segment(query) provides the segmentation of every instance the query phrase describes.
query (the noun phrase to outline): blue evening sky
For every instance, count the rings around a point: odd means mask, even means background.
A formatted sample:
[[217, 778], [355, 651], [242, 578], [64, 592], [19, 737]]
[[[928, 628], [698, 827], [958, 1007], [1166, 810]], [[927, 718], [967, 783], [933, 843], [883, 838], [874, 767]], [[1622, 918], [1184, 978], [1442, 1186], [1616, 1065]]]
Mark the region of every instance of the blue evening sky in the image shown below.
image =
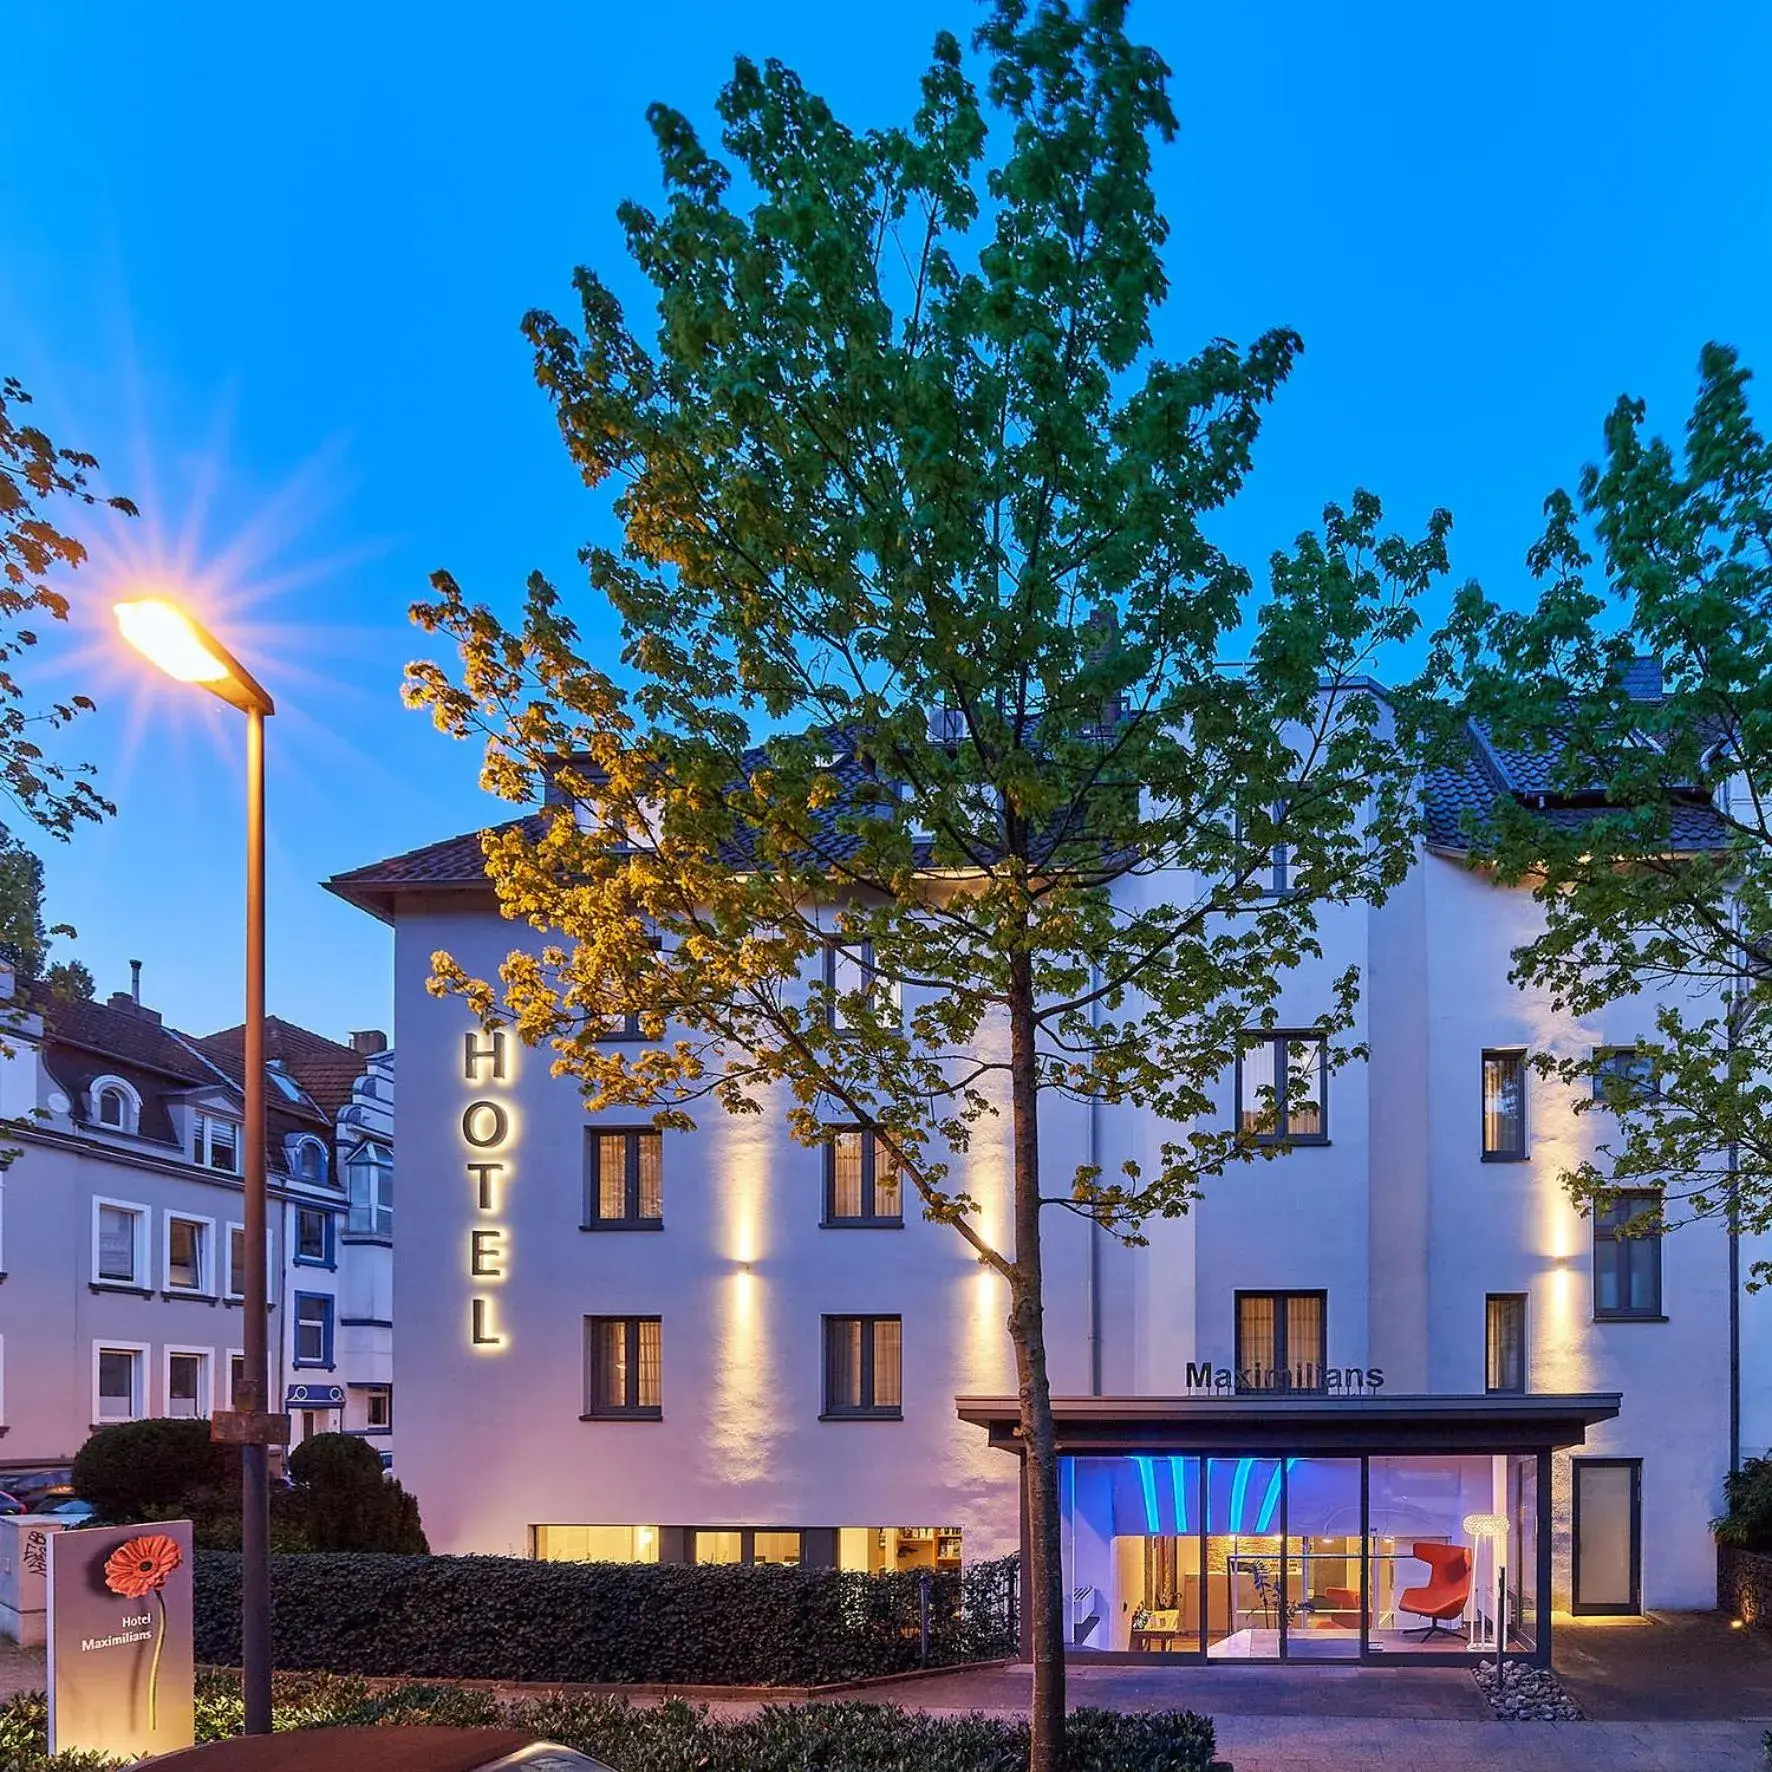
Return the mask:
[[[901, 119], [936, 28], [972, 29], [969, 0], [862, 6], [811, 0], [378, 4], [257, 8], [206, 0], [136, 8], [12, 0], [6, 24], [7, 98], [0, 110], [0, 370], [24, 379], [51, 434], [94, 451], [143, 517], [102, 527], [74, 633], [52, 635], [32, 679], [41, 690], [90, 688], [103, 706], [69, 741], [98, 762], [119, 817], [47, 852], [52, 915], [72, 922], [103, 992], [126, 985], [128, 957], [144, 959], [146, 999], [196, 1032], [239, 1019], [239, 718], [203, 695], [145, 682], [108, 634], [108, 596], [149, 579], [183, 585], [272, 689], [270, 1006], [326, 1033], [390, 1024], [390, 942], [385, 929], [319, 890], [326, 875], [487, 821], [473, 754], [399, 706], [401, 667], [423, 647], [404, 617], [437, 566], [507, 607], [533, 567], [576, 588], [575, 548], [604, 521], [567, 462], [517, 329], [532, 304], [569, 312], [572, 266], [618, 267], [617, 199], [657, 189], [644, 105], [662, 97], [702, 119], [735, 51], [787, 59], [858, 126]], [[1715, 336], [1772, 365], [1772, 129], [1764, 93], [1772, 14], [1761, 0], [1721, 4], [1206, 4], [1142, 0], [1132, 22], [1172, 63], [1183, 134], [1159, 163], [1175, 289], [1159, 338], [1169, 353], [1287, 323], [1303, 332], [1307, 354], [1269, 421], [1251, 490], [1225, 531], [1253, 561], [1362, 484], [1410, 531], [1439, 503], [1455, 512], [1455, 571], [1517, 595], [1543, 495], [1596, 453], [1602, 416], [1621, 390], [1644, 395], [1663, 428], [1683, 423], [1700, 345]], [[580, 593], [583, 626], [610, 631]]]

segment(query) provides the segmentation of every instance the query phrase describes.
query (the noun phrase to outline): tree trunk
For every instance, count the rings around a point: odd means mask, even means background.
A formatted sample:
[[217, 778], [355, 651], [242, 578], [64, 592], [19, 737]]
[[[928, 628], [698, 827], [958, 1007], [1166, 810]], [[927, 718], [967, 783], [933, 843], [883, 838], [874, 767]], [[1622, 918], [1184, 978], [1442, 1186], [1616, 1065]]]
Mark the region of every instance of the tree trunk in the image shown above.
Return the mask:
[[1017, 954], [1010, 962], [1009, 1007], [1011, 1042], [1012, 1159], [1015, 1254], [1008, 1325], [1016, 1357], [1028, 1533], [1028, 1566], [1023, 1572], [1022, 1591], [1031, 1629], [1033, 1682], [1030, 1772], [1061, 1772], [1065, 1757], [1064, 1614], [1055, 1436], [1044, 1337], [1035, 1030], [1031, 962]]

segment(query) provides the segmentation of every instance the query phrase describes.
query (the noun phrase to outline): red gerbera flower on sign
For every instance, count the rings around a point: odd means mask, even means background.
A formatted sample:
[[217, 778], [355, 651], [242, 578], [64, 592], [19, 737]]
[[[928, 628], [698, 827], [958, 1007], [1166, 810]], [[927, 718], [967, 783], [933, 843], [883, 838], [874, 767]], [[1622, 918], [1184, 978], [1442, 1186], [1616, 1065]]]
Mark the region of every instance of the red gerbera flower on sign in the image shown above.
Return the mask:
[[179, 1548], [174, 1540], [161, 1533], [129, 1539], [109, 1556], [104, 1566], [104, 1581], [109, 1590], [128, 1598], [138, 1599], [162, 1588], [171, 1573], [179, 1567], [182, 1560]]

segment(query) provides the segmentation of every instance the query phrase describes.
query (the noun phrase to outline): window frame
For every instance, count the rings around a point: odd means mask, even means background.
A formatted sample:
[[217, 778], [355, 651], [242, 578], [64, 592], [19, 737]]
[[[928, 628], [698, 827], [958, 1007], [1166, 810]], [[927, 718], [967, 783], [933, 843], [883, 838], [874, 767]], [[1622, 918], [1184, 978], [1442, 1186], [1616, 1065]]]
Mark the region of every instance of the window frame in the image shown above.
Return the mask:
[[[333, 1214], [324, 1207], [306, 1205], [297, 1201], [291, 1202], [294, 1222], [291, 1243], [291, 1265], [336, 1270], [336, 1240]], [[320, 1220], [321, 1230], [321, 1252], [318, 1256], [302, 1254], [302, 1222], [304, 1218]]]
[[[586, 1231], [662, 1231], [663, 1227], [663, 1132], [653, 1127], [610, 1125], [585, 1128], [584, 1186], [580, 1229]], [[624, 1137], [623, 1216], [616, 1217], [601, 1216], [602, 1138], [618, 1136]], [[650, 1218], [641, 1214], [641, 1140], [648, 1138], [658, 1141], [659, 1214]]]
[[[1621, 1080], [1629, 1085], [1631, 1094], [1638, 1100], [1651, 1098], [1659, 1094], [1654, 1063], [1639, 1042], [1595, 1046], [1591, 1051], [1592, 1073], [1590, 1078], [1592, 1098], [1605, 1106], [1605, 1083], [1610, 1080]], [[1620, 1070], [1606, 1068], [1609, 1062], [1626, 1057], [1643, 1060], [1647, 1067], [1646, 1075], [1641, 1081]]]
[[[905, 1225], [904, 1209], [905, 1181], [901, 1170], [897, 1188], [898, 1206], [894, 1213], [882, 1213], [878, 1210], [879, 1136], [876, 1128], [857, 1124], [841, 1124], [828, 1127], [824, 1148], [824, 1186], [821, 1228], [842, 1229], [904, 1229]], [[860, 1184], [861, 1212], [853, 1217], [837, 1212], [837, 1139], [850, 1133], [859, 1137], [861, 1173]]]
[[[1233, 1294], [1233, 1392], [1244, 1396], [1297, 1395], [1314, 1396], [1328, 1394], [1328, 1374], [1330, 1370], [1327, 1306], [1328, 1288], [1294, 1288], [1237, 1288]], [[1276, 1356], [1273, 1370], [1292, 1371], [1286, 1306], [1294, 1299], [1313, 1299], [1319, 1304], [1320, 1339], [1319, 1382], [1314, 1386], [1290, 1385], [1281, 1390], [1243, 1387], [1241, 1376], [1245, 1366], [1243, 1308], [1245, 1300], [1268, 1300], [1274, 1307]]]
[[[1620, 1237], [1616, 1226], [1606, 1222], [1611, 1213], [1629, 1202], [1638, 1202], [1622, 1222], [1628, 1223], [1641, 1214], [1649, 1203], [1664, 1200], [1657, 1189], [1618, 1189], [1614, 1205], [1591, 1212], [1591, 1273], [1593, 1321], [1599, 1322], [1666, 1322], [1663, 1250], [1665, 1230], [1660, 1228], [1648, 1236]], [[1631, 1244], [1649, 1244], [1654, 1250], [1654, 1298], [1652, 1308], [1639, 1309], [1624, 1307], [1601, 1308], [1602, 1246], [1612, 1253], [1603, 1259], [1618, 1263], [1618, 1250], [1627, 1250]], [[1620, 1298], [1629, 1297], [1629, 1263], [1627, 1254], [1618, 1277]]]
[[[314, 1186], [330, 1186], [330, 1154], [324, 1140], [315, 1134], [304, 1134], [294, 1140], [288, 1151], [289, 1173], [292, 1180]], [[315, 1174], [308, 1174], [300, 1166], [303, 1153], [317, 1152], [317, 1166]]]
[[[393, 1233], [393, 1198], [394, 1162], [391, 1147], [369, 1139], [344, 1164], [347, 1207], [344, 1235], [351, 1240], [391, 1241]], [[359, 1176], [370, 1177], [365, 1199], [359, 1199]]]
[[[822, 1314], [820, 1347], [823, 1372], [821, 1421], [903, 1421], [903, 1318], [901, 1313], [845, 1313]], [[859, 1324], [861, 1328], [861, 1358], [860, 1389], [867, 1401], [852, 1405], [840, 1404], [833, 1395], [834, 1358], [832, 1337], [838, 1325]], [[898, 1384], [899, 1403], [891, 1405], [878, 1404], [878, 1329], [885, 1323], [897, 1323], [899, 1331]]]
[[1243, 1076], [1246, 1057], [1260, 1044], [1274, 1050], [1276, 1079], [1287, 1069], [1285, 1048], [1294, 1041], [1311, 1041], [1317, 1048], [1318, 1108], [1321, 1130], [1314, 1133], [1292, 1133], [1287, 1129], [1291, 1109], [1276, 1085], [1276, 1109], [1280, 1119], [1275, 1131], [1246, 1134], [1259, 1147], [1327, 1146], [1331, 1141], [1329, 1102], [1328, 1036], [1312, 1030], [1300, 1029], [1272, 1030], [1246, 1029], [1237, 1047], [1234, 1069], [1232, 1113], [1237, 1135], [1243, 1136]]
[[[149, 1409], [147, 1362], [151, 1349], [150, 1344], [116, 1339], [95, 1339], [92, 1344], [92, 1420], [95, 1426], [108, 1426], [119, 1422], [146, 1419]], [[120, 1416], [105, 1416], [100, 1387], [103, 1354], [123, 1354], [131, 1357], [132, 1384], [130, 1413]]]
[[[364, 1409], [365, 1425], [361, 1432], [370, 1435], [392, 1434], [393, 1428], [392, 1382], [364, 1384], [360, 1387], [364, 1394]], [[372, 1405], [378, 1398], [385, 1406], [385, 1419], [379, 1423], [374, 1420]]]
[[[291, 1364], [294, 1368], [331, 1370], [334, 1366], [336, 1319], [335, 1300], [333, 1294], [302, 1291], [294, 1291], [291, 1301]], [[302, 1356], [302, 1329], [316, 1326], [303, 1320], [301, 1307], [306, 1303], [318, 1303], [323, 1307], [319, 1326], [322, 1332], [322, 1357], [317, 1359]]]
[[[227, 1238], [224, 1279], [225, 1290], [222, 1297], [229, 1301], [242, 1301], [245, 1295], [244, 1259], [246, 1246], [244, 1224], [229, 1221], [226, 1226]], [[239, 1260], [235, 1261], [234, 1246], [236, 1234], [239, 1239]]]
[[[92, 1224], [91, 1285], [99, 1289], [144, 1292], [152, 1290], [152, 1268], [150, 1247], [152, 1210], [144, 1204], [94, 1194], [92, 1201]], [[103, 1209], [111, 1209], [132, 1215], [137, 1223], [132, 1241], [133, 1273], [128, 1281], [101, 1273], [101, 1241], [100, 1230]]]
[[[798, 1527], [720, 1527], [699, 1526], [688, 1529], [688, 1561], [699, 1566], [757, 1566], [755, 1559], [756, 1539], [760, 1536], [795, 1536], [799, 1541], [799, 1555], [793, 1564], [773, 1563], [760, 1566], [791, 1567], [805, 1567], [806, 1529]], [[701, 1564], [698, 1554], [700, 1536], [736, 1534], [740, 1542], [740, 1555], [737, 1563], [732, 1565]]]
[[214, 1411], [213, 1349], [181, 1344], [167, 1344], [162, 1357], [163, 1411], [169, 1417], [173, 1416], [172, 1370], [174, 1359], [194, 1359], [198, 1361], [198, 1386], [193, 1415], [182, 1419], [209, 1419]]
[[[1570, 1614], [1579, 1617], [1634, 1616], [1642, 1613], [1643, 1534], [1642, 1529], [1642, 1457], [1576, 1455], [1570, 1459], [1570, 1539], [1569, 1544]], [[1631, 1475], [1629, 1531], [1630, 1535], [1631, 1591], [1627, 1605], [1583, 1601], [1579, 1596], [1580, 1553], [1583, 1470], [1587, 1468], [1625, 1468]]]
[[876, 968], [873, 942], [870, 937], [851, 938], [834, 933], [825, 936], [823, 941], [822, 974], [826, 993], [823, 1006], [825, 1025], [833, 1031], [845, 1031], [846, 1027], [839, 1014], [837, 971], [839, 953], [851, 951], [855, 952], [861, 978], [869, 984], [872, 992], [890, 1012], [879, 1015], [881, 1023], [902, 1025], [902, 1001], [896, 981], [884, 977]]
[[[1301, 889], [1296, 882], [1297, 862], [1297, 844], [1281, 838], [1265, 846], [1266, 860], [1258, 876], [1258, 895], [1263, 898], [1285, 898], [1296, 896]], [[1277, 830], [1285, 827], [1291, 804], [1291, 799], [1270, 801], [1263, 805], [1264, 816]], [[1245, 803], [1236, 810], [1233, 833], [1236, 846], [1239, 851], [1249, 839], [1250, 811]]]
[[[195, 1166], [211, 1173], [239, 1176], [242, 1172], [244, 1127], [242, 1122], [207, 1110], [193, 1110], [192, 1161]], [[213, 1129], [219, 1125], [230, 1127], [233, 1133], [232, 1165], [224, 1168], [213, 1161], [214, 1144]]]
[[[644, 1313], [627, 1315], [588, 1315], [583, 1319], [584, 1407], [581, 1421], [656, 1421], [662, 1419], [663, 1361], [662, 1315]], [[601, 1403], [603, 1360], [600, 1330], [608, 1324], [621, 1324], [624, 1338], [624, 1402], [618, 1405]], [[658, 1401], [650, 1403], [640, 1401], [641, 1359], [641, 1325], [648, 1323], [658, 1325]]]
[[243, 1349], [235, 1348], [221, 1350], [226, 1363], [228, 1409], [233, 1410], [238, 1407], [239, 1384], [235, 1376], [235, 1363], [238, 1362], [241, 1368], [240, 1379], [244, 1379], [245, 1354]]
[[[101, 1130], [129, 1136], [139, 1136], [142, 1097], [138, 1089], [126, 1079], [118, 1075], [106, 1073], [94, 1077], [87, 1086], [88, 1124]], [[102, 1118], [100, 1104], [105, 1095], [116, 1092], [124, 1103], [123, 1123], [114, 1125]]]
[[[1529, 1159], [1528, 1089], [1528, 1049], [1523, 1046], [1508, 1047], [1486, 1047], [1482, 1049], [1480, 1061], [1480, 1155], [1483, 1162], [1523, 1162]], [[1510, 1060], [1516, 1062], [1519, 1088], [1518, 1146], [1491, 1148], [1489, 1144], [1489, 1067], [1492, 1061]]]
[[[164, 1211], [162, 1259], [164, 1282], [162, 1290], [169, 1295], [187, 1297], [212, 1298], [216, 1295], [214, 1285], [214, 1265], [215, 1220], [201, 1215], [169, 1208]], [[197, 1231], [197, 1279], [193, 1284], [175, 1280], [172, 1247], [174, 1226], [178, 1224], [193, 1226]]]
[[[1528, 1389], [1529, 1351], [1528, 1343], [1529, 1295], [1522, 1291], [1485, 1294], [1485, 1331], [1485, 1395], [1525, 1395]], [[1496, 1383], [1494, 1374], [1499, 1363], [1496, 1351], [1496, 1309], [1498, 1305], [1518, 1306], [1518, 1383]]]

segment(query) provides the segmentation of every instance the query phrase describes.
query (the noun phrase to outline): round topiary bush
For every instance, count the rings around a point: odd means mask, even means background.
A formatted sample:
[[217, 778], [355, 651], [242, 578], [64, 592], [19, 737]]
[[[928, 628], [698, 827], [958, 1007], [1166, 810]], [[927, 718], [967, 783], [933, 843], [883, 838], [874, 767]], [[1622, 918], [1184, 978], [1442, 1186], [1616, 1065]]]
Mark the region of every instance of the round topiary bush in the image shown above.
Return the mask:
[[289, 1453], [287, 1471], [296, 1484], [326, 1488], [381, 1485], [384, 1475], [379, 1453], [360, 1436], [343, 1433], [319, 1433], [306, 1438]]
[[107, 1426], [94, 1432], [76, 1454], [71, 1472], [75, 1492], [94, 1507], [104, 1521], [120, 1524], [164, 1518], [178, 1518], [213, 1509], [219, 1496], [238, 1483], [238, 1450], [212, 1442], [206, 1419], [152, 1418]]

